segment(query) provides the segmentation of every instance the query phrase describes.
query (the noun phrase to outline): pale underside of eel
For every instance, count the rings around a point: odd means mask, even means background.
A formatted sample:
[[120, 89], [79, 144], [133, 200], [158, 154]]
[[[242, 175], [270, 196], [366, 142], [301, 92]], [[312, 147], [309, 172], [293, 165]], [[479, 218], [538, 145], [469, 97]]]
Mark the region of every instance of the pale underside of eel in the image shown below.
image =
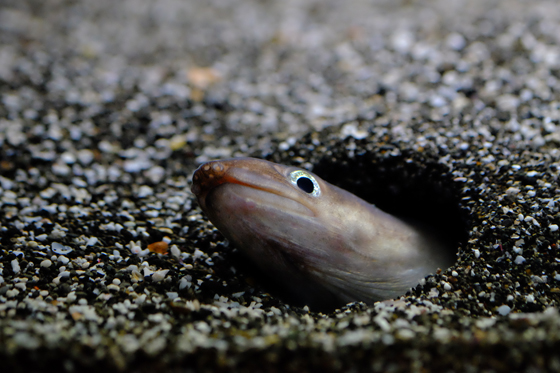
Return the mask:
[[356, 196], [325, 181], [309, 171], [253, 158], [235, 158], [208, 162], [200, 166], [194, 174], [192, 190], [200, 206], [209, 219], [228, 240], [247, 255], [261, 270], [300, 303], [314, 306], [339, 305], [354, 301], [369, 303], [399, 297], [415, 286], [427, 275], [453, 265], [453, 256], [434, 236], [381, 210]]

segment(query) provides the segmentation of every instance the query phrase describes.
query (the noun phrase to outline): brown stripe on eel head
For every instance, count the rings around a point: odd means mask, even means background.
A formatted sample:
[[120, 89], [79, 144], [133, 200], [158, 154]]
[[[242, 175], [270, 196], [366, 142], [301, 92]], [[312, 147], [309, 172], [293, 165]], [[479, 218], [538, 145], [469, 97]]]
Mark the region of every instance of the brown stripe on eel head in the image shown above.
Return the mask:
[[209, 219], [228, 240], [241, 250], [264, 272], [300, 303], [315, 307], [338, 305], [354, 301], [369, 303], [398, 297], [419, 283], [421, 279], [440, 268], [445, 269], [454, 263], [451, 255], [432, 234], [427, 233], [381, 210], [348, 192], [328, 183], [309, 171], [252, 158], [236, 158], [207, 162], [194, 172], [192, 189], [200, 206]]

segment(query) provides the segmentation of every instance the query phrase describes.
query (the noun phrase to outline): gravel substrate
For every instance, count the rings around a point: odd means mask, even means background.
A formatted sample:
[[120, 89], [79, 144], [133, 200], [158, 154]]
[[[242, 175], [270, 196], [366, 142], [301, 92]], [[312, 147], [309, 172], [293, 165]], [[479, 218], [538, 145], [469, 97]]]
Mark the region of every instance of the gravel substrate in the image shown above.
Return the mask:
[[[227, 371], [231, 370], [300, 371], [372, 370], [377, 371], [531, 371], [560, 370], [560, 255], [559, 251], [560, 197], [560, 4], [556, 1], [334, 1], [168, 0], [84, 1], [49, 0], [43, 1], [4, 1], [0, 6], [0, 354], [3, 371]], [[290, 302], [211, 226], [198, 207], [190, 190], [190, 177], [197, 166], [208, 159], [248, 155], [304, 167], [395, 214], [421, 221], [444, 238], [457, 257], [455, 266], [430, 276], [400, 299], [372, 304], [355, 303], [336, 310], [312, 310]]]

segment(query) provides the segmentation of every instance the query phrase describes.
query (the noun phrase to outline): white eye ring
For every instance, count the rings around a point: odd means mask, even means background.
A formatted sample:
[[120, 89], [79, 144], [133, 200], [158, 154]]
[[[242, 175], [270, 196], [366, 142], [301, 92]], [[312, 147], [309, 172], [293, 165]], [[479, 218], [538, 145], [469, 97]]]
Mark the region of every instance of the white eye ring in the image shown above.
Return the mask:
[[297, 170], [293, 171], [289, 174], [290, 180], [294, 185], [307, 194], [315, 197], [319, 197], [321, 193], [320, 187], [316, 180], [312, 175], [307, 172], [303, 170]]

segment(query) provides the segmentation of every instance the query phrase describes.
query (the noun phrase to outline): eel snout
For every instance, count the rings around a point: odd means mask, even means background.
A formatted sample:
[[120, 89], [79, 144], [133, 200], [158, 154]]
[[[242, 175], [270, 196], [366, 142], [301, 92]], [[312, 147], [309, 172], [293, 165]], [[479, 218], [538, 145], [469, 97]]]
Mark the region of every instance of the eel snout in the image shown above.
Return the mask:
[[225, 182], [223, 177], [226, 173], [227, 169], [225, 165], [219, 161], [212, 161], [204, 164], [196, 170], [193, 176], [193, 185], [191, 190], [194, 194], [198, 196], [206, 190], [209, 190]]

